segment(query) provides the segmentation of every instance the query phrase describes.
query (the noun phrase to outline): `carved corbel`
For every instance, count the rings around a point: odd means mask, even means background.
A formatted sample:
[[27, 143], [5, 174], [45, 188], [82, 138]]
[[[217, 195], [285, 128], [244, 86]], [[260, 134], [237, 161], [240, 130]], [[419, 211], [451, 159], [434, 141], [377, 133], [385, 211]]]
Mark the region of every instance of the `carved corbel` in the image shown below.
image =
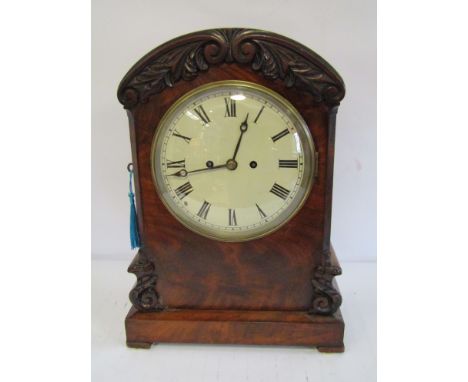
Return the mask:
[[342, 298], [334, 281], [335, 276], [341, 275], [342, 270], [338, 263], [333, 247], [330, 248], [332, 249], [328, 252], [323, 265], [320, 265], [315, 268], [312, 280], [313, 294], [311, 307], [308, 312], [311, 314], [331, 315], [336, 312], [342, 302]]
[[162, 311], [164, 308], [160, 301], [160, 297], [156, 290], [157, 277], [154, 265], [147, 257], [141, 249], [140, 249], [135, 258], [128, 268], [128, 272], [136, 275], [137, 279], [136, 283], [130, 292], [129, 296], [130, 300], [135, 308], [140, 311]]

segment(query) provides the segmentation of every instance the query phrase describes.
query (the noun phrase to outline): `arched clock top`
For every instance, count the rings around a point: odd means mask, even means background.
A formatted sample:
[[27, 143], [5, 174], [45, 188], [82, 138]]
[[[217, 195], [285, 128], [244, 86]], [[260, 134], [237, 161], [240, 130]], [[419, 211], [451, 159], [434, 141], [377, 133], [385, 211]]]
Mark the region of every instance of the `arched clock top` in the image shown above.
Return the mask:
[[345, 94], [345, 86], [339, 74], [320, 56], [301, 44], [283, 36], [269, 32], [251, 29], [226, 28], [201, 31], [179, 37], [168, 42], [151, 51], [134, 65], [120, 83], [118, 90], [118, 100], [128, 109], [140, 103], [145, 103], [153, 96], [181, 80], [190, 80], [197, 77], [199, 73], [209, 70], [210, 66], [225, 63], [236, 63], [250, 66], [253, 70], [262, 74], [265, 78], [273, 80], [281, 79], [287, 87], [295, 87], [311, 94], [316, 102], [323, 102], [329, 106], [338, 106]]

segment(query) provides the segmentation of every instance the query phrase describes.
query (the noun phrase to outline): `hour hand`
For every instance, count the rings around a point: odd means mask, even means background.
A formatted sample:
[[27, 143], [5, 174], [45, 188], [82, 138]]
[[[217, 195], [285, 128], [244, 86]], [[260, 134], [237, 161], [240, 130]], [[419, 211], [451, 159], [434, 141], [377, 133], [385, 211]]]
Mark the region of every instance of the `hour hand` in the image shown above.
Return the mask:
[[232, 159], [233, 160], [235, 160], [240, 146], [243, 135], [247, 130], [248, 128], [248, 122], [249, 113], [247, 113], [245, 120], [241, 123], [240, 128], [240, 132], [241, 132], [236, 146], [234, 152]]

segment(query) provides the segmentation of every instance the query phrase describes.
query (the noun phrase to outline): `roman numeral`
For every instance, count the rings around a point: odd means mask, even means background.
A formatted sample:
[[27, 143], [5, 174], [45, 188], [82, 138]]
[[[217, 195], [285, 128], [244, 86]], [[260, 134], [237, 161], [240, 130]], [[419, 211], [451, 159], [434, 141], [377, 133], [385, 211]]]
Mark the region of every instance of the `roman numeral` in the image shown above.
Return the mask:
[[194, 111], [199, 117], [203, 122], [205, 124], [209, 124], [207, 123], [211, 122], [207, 114], [202, 105], [198, 105], [194, 110]]
[[198, 216], [206, 220], [209, 210], [211, 206], [211, 204], [205, 201], [204, 201], [197, 215]]
[[234, 99], [228, 98], [224, 98], [225, 102], [226, 109], [224, 117], [236, 117], [236, 102]]
[[285, 129], [279, 133], [272, 137], [270, 138], [274, 141], [272, 142], [275, 142], [288, 134], [289, 134], [289, 130], [287, 128]]
[[176, 161], [172, 161], [168, 159], [167, 160], [167, 168], [185, 168], [185, 158], [184, 160]]
[[182, 139], [187, 143], [190, 143], [191, 139], [190, 137], [185, 137], [187, 136], [182, 135], [176, 130], [175, 129], [173, 135]]
[[297, 159], [295, 160], [279, 160], [279, 167], [282, 168], [298, 168], [298, 161]]
[[237, 225], [236, 214], [235, 209], [229, 209], [229, 225], [231, 226], [235, 226]]
[[256, 206], [260, 215], [261, 218], [266, 218], [267, 216], [264, 212], [259, 206], [257, 203]]
[[254, 123], [257, 123], [258, 120], [263, 111], [265, 106], [262, 106], [262, 107], [256, 117], [254, 121]]
[[181, 200], [188, 195], [193, 191], [193, 188], [190, 182], [186, 182], [174, 190], [176, 194]]
[[290, 191], [283, 187], [275, 183], [270, 191], [271, 192], [275, 195], [283, 199], [284, 200], [286, 199], [290, 192]]

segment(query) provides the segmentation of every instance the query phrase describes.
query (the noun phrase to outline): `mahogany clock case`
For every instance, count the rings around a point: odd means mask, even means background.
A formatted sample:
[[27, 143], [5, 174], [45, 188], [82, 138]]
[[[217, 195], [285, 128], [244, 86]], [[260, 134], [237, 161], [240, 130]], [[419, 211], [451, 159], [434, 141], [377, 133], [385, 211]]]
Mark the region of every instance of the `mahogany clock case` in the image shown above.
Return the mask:
[[[333, 278], [342, 273], [330, 243], [335, 128], [336, 112], [345, 92], [343, 80], [328, 63], [309, 49], [294, 41], [274, 33], [245, 29], [217, 29], [198, 32], [177, 38], [153, 50], [136, 63], [122, 80], [118, 90], [118, 98], [127, 110], [135, 175], [135, 190], [141, 247], [128, 270], [137, 276], [137, 282], [129, 294], [133, 306], [126, 319], [127, 346], [148, 347], [155, 342], [185, 342], [304, 345], [316, 346], [322, 351], [343, 351], [344, 324], [339, 311], [341, 297]], [[158, 123], [174, 102], [196, 87], [223, 80], [242, 80], [265, 86], [287, 99], [299, 112], [309, 128], [316, 146], [318, 164], [313, 188], [301, 210], [279, 230], [259, 239], [240, 243], [216, 241], [196, 234], [177, 221], [158, 198], [151, 172], [151, 145]]]

